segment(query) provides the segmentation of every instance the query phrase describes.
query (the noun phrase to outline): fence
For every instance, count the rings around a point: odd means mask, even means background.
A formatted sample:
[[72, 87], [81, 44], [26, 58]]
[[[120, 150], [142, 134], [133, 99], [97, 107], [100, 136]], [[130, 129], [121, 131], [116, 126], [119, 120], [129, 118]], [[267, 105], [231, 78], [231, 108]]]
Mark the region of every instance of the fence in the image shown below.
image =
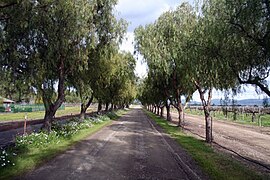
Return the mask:
[[[18, 112], [32, 112], [41, 111], [45, 111], [45, 108], [43, 104], [35, 104], [31, 105], [11, 105], [11, 112], [17, 113]], [[65, 105], [61, 105], [58, 110], [63, 110], [65, 109]]]

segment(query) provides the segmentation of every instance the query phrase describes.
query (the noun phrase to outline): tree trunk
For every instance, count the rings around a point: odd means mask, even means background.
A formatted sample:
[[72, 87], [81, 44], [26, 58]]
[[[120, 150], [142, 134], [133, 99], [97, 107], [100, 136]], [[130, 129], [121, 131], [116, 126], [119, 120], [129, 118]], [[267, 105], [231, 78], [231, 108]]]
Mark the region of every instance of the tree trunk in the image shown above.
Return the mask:
[[159, 115], [160, 109], [159, 105], [158, 107], [157, 105], [157, 115]]
[[40, 90], [42, 93], [42, 97], [45, 108], [44, 124], [43, 127], [44, 127], [46, 131], [50, 133], [51, 129], [51, 123], [54, 117], [57, 110], [62, 104], [64, 102], [65, 94], [64, 95], [65, 88], [64, 81], [65, 83], [64, 72], [64, 60], [62, 56], [59, 69], [58, 80], [58, 92], [56, 101], [54, 103], [51, 101], [52, 97], [51, 98], [51, 93], [47, 93], [46, 90], [51, 91], [51, 89], [46, 89], [46, 84], [42, 84], [41, 88], [40, 86]]
[[108, 111], [109, 105], [108, 101], [105, 105], [105, 111]]
[[211, 143], [212, 141], [212, 128], [210, 112], [208, 107], [206, 106], [204, 106], [205, 121], [206, 125], [205, 123], [206, 129], [206, 141], [207, 143]]
[[56, 111], [55, 109], [55, 111], [51, 110], [48, 111], [47, 109], [45, 112], [44, 123], [44, 125], [43, 126], [46, 131], [50, 133], [51, 131], [51, 123], [55, 115]]
[[[179, 119], [178, 124], [179, 128], [181, 126], [183, 126], [183, 124], [184, 112], [183, 107], [180, 107], [179, 110]], [[182, 106], [181, 104], [180, 106]]]
[[256, 117], [254, 112], [253, 114], [252, 112], [252, 122], [256, 121], [255, 120], [255, 116]]
[[208, 93], [208, 97], [206, 102], [204, 95], [206, 92], [206, 90], [203, 90], [197, 82], [195, 82], [196, 87], [199, 92], [203, 107], [204, 111], [205, 117], [206, 138], [206, 142], [208, 143], [212, 143], [213, 139], [212, 134], [212, 126], [210, 113], [210, 109], [212, 94], [212, 87], [209, 88]]
[[97, 112], [98, 112], [99, 114], [102, 109], [102, 103], [100, 102], [99, 101], [98, 106]]
[[93, 100], [93, 96], [92, 94], [90, 98], [87, 103], [88, 104], [82, 103], [81, 106], [80, 117], [80, 121], [83, 121], [85, 119], [85, 115], [87, 110], [91, 104]]
[[177, 89], [176, 94], [177, 99], [177, 103], [176, 108], [178, 112], [178, 127], [181, 127], [182, 125], [182, 121], [183, 113], [182, 115], [183, 111], [183, 106], [181, 100], [180, 93], [179, 89]]
[[160, 113], [160, 117], [162, 117], [163, 119], [164, 111], [164, 106], [162, 106], [161, 109]]
[[172, 120], [170, 112], [170, 105], [166, 104], [167, 116], [167, 121], [171, 121]]

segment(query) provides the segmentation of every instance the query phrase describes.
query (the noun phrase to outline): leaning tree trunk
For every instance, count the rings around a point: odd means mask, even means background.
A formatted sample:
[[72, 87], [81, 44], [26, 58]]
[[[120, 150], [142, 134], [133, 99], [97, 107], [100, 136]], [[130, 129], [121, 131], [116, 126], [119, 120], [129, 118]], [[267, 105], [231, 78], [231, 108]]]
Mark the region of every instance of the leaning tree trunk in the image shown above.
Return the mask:
[[91, 95], [91, 96], [87, 103], [86, 104], [84, 103], [81, 104], [80, 119], [82, 122], [85, 118], [85, 115], [87, 110], [91, 104], [93, 100], [93, 95]]
[[[44, 103], [45, 109], [44, 123], [43, 128], [48, 132], [52, 131], [51, 130], [51, 123], [54, 117], [57, 110], [62, 104], [64, 102], [64, 98], [65, 94], [64, 93], [65, 89], [64, 82], [64, 61], [62, 57], [61, 60], [59, 69], [59, 73], [58, 78], [59, 76], [58, 89], [58, 93], [56, 101], [54, 103], [51, 101], [52, 97], [46, 95], [48, 94], [44, 88], [47, 85], [43, 85], [43, 88], [40, 87], [40, 91], [42, 92], [42, 98]], [[50, 88], [49, 91], [51, 90]]]

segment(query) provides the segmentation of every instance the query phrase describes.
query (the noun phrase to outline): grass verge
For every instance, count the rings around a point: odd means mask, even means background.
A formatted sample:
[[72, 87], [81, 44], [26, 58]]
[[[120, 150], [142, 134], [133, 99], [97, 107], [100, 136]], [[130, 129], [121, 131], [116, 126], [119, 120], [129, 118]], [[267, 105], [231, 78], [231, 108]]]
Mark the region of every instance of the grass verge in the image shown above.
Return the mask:
[[236, 161], [227, 155], [216, 152], [214, 150], [211, 146], [202, 141], [195, 138], [187, 135], [181, 131], [180, 131], [178, 127], [173, 126], [169, 125], [165, 119], [161, 118], [150, 112], [145, 110], [148, 116], [156, 122], [162, 129], [179, 143], [193, 158], [199, 165], [202, 169], [211, 179], [215, 179], [219, 180], [224, 179], [231, 179], [236, 180], [234, 179], [244, 180], [253, 179], [251, 180], [258, 179], [266, 179], [270, 178], [270, 176], [267, 177], [249, 169], [240, 163]]
[[[68, 138], [64, 138], [64, 137], [60, 139], [60, 143], [56, 142], [49, 143], [45, 146], [38, 147], [32, 146], [28, 147], [25, 151], [21, 152], [14, 152], [19, 154], [13, 158], [12, 161], [16, 165], [12, 166], [12, 165], [5, 168], [1, 169], [0, 174], [0, 179], [10, 179], [14, 177], [17, 177], [26, 173], [32, 170], [53, 158], [57, 155], [65, 151], [73, 145], [78, 142], [84, 139], [90, 135], [98, 131], [104, 127], [109, 125], [113, 122], [112, 120], [117, 120], [121, 116], [126, 113], [127, 110], [120, 110], [115, 113], [108, 113], [108, 116], [111, 120], [101, 122], [99, 123], [95, 123], [89, 128], [80, 130], [72, 136]], [[9, 150], [6, 151], [9, 152]]]
[[[4, 122], [5, 121], [19, 121], [24, 120], [26, 112], [20, 112], [18, 113], [0, 113], [0, 121]], [[72, 107], [65, 107], [65, 110], [58, 110], [56, 113], [56, 117], [65, 116], [63, 115], [79, 114], [80, 110], [80, 108], [79, 106], [76, 106]], [[44, 118], [45, 112], [43, 111], [38, 111], [34, 112], [28, 112], [27, 115], [28, 119], [40, 119]], [[95, 109], [89, 107], [87, 113], [89, 113], [93, 111]]]

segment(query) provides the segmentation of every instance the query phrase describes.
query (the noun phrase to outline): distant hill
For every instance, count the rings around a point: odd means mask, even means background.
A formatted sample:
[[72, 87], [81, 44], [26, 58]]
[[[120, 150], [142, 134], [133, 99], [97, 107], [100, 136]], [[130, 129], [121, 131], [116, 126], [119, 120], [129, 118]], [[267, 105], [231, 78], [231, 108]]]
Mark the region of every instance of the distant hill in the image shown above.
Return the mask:
[[[238, 105], [249, 106], [253, 105], [262, 106], [263, 104], [263, 99], [244, 99], [242, 100], [236, 100], [236, 104]], [[220, 105], [220, 99], [213, 99], [212, 102], [212, 104], [219, 105]], [[270, 98], [268, 98], [268, 102], [270, 103]], [[231, 105], [231, 101], [229, 104]]]
[[[236, 104], [238, 105], [247, 106], [254, 106], [254, 105], [258, 106], [262, 106], [263, 104], [263, 99], [244, 99], [242, 100], [236, 100]], [[220, 103], [220, 99], [213, 99], [212, 102], [212, 104], [217, 105], [221, 105]], [[190, 104], [197, 105], [201, 105], [201, 102], [193, 101], [191, 101]], [[270, 103], [270, 98], [268, 98], [268, 102]], [[228, 104], [231, 105], [231, 102]]]

